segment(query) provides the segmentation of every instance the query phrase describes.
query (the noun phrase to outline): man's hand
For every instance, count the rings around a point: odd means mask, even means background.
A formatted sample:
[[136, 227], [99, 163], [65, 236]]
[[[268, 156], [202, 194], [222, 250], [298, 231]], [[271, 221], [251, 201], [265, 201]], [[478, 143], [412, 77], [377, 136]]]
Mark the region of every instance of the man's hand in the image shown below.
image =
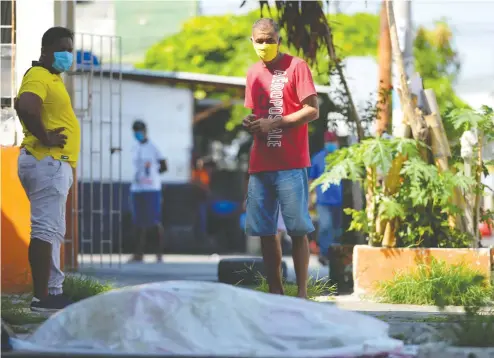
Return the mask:
[[251, 126], [254, 121], [257, 117], [255, 115], [251, 114], [250, 114], [245, 117], [244, 118], [242, 124], [245, 129], [251, 133], [252, 133], [250, 129]]
[[158, 170], [160, 174], [165, 173], [168, 169], [167, 165], [167, 161], [164, 159], [160, 159], [158, 163], [159, 163], [159, 170]]
[[281, 123], [281, 117], [280, 119], [276, 119], [260, 118], [252, 123], [249, 128], [249, 129], [251, 133], [262, 133], [266, 134], [270, 131], [274, 129], [278, 128]]
[[47, 147], [57, 147], [64, 148], [65, 144], [66, 144], [67, 136], [61, 133], [66, 129], [64, 127], [60, 127], [52, 130], [48, 130], [45, 135], [44, 138], [40, 139], [43, 145]]
[[316, 209], [317, 196], [316, 195], [315, 191], [314, 191], [310, 193], [309, 198], [309, 210], [311, 211]]

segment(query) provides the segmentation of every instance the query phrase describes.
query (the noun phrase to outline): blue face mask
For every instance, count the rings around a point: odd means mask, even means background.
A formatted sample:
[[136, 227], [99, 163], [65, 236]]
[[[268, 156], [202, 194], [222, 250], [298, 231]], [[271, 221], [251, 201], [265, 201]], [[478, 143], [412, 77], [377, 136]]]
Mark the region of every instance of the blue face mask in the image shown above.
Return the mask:
[[145, 140], [145, 136], [143, 132], [139, 131], [135, 132], [134, 133], [135, 139], [140, 142], [143, 142]]
[[54, 52], [54, 61], [52, 65], [53, 68], [60, 73], [68, 71], [71, 67], [73, 62], [73, 55], [71, 52], [63, 51], [61, 52]]
[[331, 143], [327, 143], [325, 147], [329, 154], [330, 153], [331, 153], [339, 149], [338, 145], [335, 143], [329, 142]]

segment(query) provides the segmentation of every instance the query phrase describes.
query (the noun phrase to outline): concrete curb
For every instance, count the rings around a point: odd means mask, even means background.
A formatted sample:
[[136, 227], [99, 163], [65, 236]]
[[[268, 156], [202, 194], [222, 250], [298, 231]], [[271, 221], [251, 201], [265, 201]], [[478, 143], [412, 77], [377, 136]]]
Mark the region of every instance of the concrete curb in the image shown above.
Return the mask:
[[485, 348], [463, 347], [450, 347], [440, 344], [429, 345], [424, 345], [419, 347], [418, 350], [417, 358], [490, 358], [494, 357], [494, 348]]

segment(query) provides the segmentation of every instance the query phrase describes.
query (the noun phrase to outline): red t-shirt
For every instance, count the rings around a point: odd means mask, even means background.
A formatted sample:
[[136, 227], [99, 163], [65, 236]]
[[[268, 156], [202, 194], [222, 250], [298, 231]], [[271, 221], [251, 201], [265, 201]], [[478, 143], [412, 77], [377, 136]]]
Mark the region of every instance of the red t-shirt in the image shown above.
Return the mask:
[[[285, 54], [278, 62], [268, 68], [261, 61], [251, 66], [248, 72], [245, 93], [245, 107], [252, 109], [257, 118], [264, 118], [289, 115], [301, 109], [303, 100], [312, 95], [317, 95], [310, 70], [306, 62], [298, 58]], [[297, 127], [276, 129], [267, 134], [258, 134], [254, 136], [254, 141], [250, 156], [249, 173], [286, 170], [310, 167], [310, 161], [308, 137], [308, 123]]]

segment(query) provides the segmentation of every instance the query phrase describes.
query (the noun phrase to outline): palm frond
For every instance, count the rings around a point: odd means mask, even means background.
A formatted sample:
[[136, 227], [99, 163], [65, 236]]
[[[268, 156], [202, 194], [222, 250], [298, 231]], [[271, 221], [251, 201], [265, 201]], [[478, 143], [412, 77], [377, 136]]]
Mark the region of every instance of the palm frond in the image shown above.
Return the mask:
[[[280, 26], [286, 30], [287, 37], [286, 41], [288, 45], [292, 45], [297, 51], [301, 52], [304, 58], [312, 65], [317, 63], [317, 50], [320, 48], [328, 48], [329, 54], [332, 59], [336, 57], [332, 40], [332, 36], [331, 29], [323, 10], [323, 6], [321, 1], [274, 1], [274, 5], [277, 11], [277, 20]], [[266, 12], [272, 17], [271, 8], [268, 1], [259, 1], [261, 14], [264, 18]], [[327, 39], [328, 30], [330, 35]]]
[[[358, 140], [360, 141], [365, 137], [364, 129], [355, 105], [339, 59], [336, 54], [331, 27], [325, 14], [323, 8], [323, 1], [274, 1], [277, 12], [277, 20], [280, 26], [286, 30], [287, 38], [287, 44], [293, 46], [298, 52], [302, 52], [303, 57], [309, 64], [317, 66], [317, 54], [319, 49], [322, 48], [326, 50], [331, 60], [328, 76], [335, 69], [343, 87], [343, 90], [348, 101], [349, 113], [350, 121], [354, 122], [357, 130]], [[268, 1], [260, 1], [261, 17], [266, 9], [271, 16], [271, 8]], [[325, 1], [327, 5], [330, 1]]]

